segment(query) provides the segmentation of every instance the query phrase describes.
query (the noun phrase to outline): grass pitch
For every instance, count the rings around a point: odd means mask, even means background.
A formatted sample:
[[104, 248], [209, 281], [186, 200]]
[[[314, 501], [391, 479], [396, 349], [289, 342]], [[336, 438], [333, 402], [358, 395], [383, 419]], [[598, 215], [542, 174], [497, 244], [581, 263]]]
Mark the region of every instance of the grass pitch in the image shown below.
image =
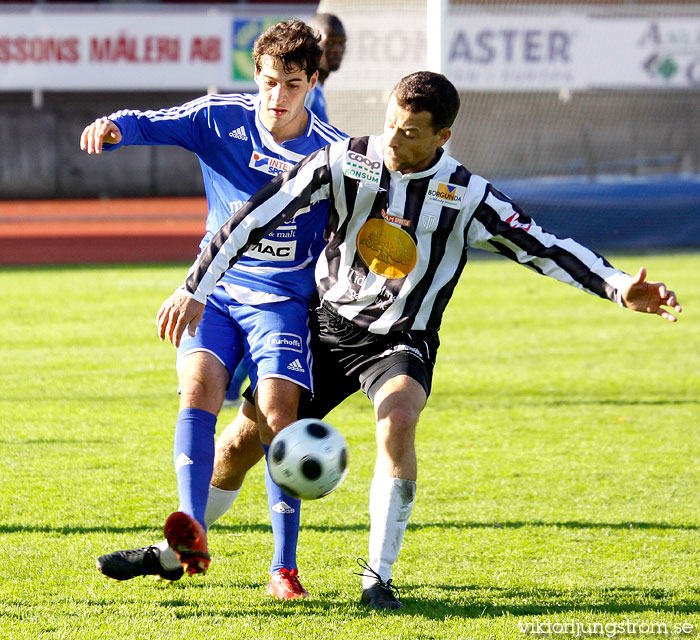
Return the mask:
[[[106, 580], [94, 567], [96, 555], [160, 540], [163, 521], [177, 506], [171, 448], [177, 406], [173, 348], [156, 339], [154, 317], [161, 302], [184, 277], [185, 266], [152, 266], [9, 269], [0, 272], [4, 303], [0, 349], [0, 439], [3, 453], [0, 480], [0, 638], [36, 639], [313, 638], [468, 638], [685, 636], [700, 630], [700, 434], [700, 323], [700, 254], [619, 257], [612, 262], [632, 273], [642, 264], [677, 291], [685, 310], [678, 325], [621, 309], [502, 260], [476, 260], [468, 266], [445, 318], [433, 394], [418, 426], [419, 481], [417, 500], [394, 577], [407, 607], [396, 613], [370, 612], [360, 607], [356, 557], [366, 555], [368, 490], [374, 458], [373, 421], [369, 401], [357, 394], [328, 418], [346, 434], [350, 447], [350, 473], [343, 487], [325, 499], [304, 504], [299, 559], [302, 580], [313, 596], [304, 602], [275, 602], [264, 594], [272, 542], [260, 466], [251, 472], [235, 508], [210, 530], [212, 565], [208, 575], [168, 584], [142, 577], [122, 584]], [[225, 409], [220, 426], [234, 415]]]

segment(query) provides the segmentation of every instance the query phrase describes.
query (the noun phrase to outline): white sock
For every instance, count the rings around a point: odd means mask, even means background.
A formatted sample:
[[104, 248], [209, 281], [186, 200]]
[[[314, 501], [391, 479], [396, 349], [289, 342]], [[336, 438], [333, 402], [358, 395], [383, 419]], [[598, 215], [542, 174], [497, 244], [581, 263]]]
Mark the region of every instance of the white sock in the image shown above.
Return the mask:
[[223, 490], [210, 484], [205, 517], [205, 523], [208, 528], [229, 510], [240, 493], [241, 488], [232, 491], [228, 490]]
[[[413, 505], [416, 489], [416, 481], [375, 475], [371, 483], [369, 504], [370, 516], [369, 555], [369, 566], [380, 575], [383, 581], [390, 579], [392, 574], [392, 566], [396, 562]], [[363, 589], [371, 587], [377, 580], [373, 577], [363, 576]]]
[[[241, 489], [231, 491], [221, 489], [210, 484], [205, 517], [205, 522], [208, 528], [217, 520], [229, 510], [240, 493]], [[168, 544], [166, 539], [156, 545], [160, 550], [160, 564], [165, 569], [173, 569], [182, 565], [175, 552]]]
[[159, 561], [162, 567], [167, 570], [175, 569], [182, 566], [176, 553], [168, 544], [167, 540], [164, 540], [154, 546], [160, 549]]

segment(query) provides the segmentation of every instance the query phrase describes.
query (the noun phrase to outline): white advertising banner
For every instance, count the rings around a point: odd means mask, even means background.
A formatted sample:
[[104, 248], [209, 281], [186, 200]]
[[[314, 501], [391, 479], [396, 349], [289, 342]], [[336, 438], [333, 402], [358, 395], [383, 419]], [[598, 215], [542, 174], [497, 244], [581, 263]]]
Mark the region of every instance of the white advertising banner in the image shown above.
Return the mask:
[[476, 90], [555, 89], [582, 85], [586, 71], [582, 62], [585, 57], [587, 18], [579, 15], [553, 16], [466, 14], [459, 12], [449, 20], [451, 29], [448, 52], [448, 75], [459, 88], [471, 88]]
[[[189, 90], [215, 87], [221, 90], [240, 90], [253, 88], [250, 50], [257, 35], [270, 24], [291, 17], [308, 18], [308, 5], [284, 7], [287, 15], [260, 15], [261, 12], [217, 7], [208, 9], [108, 10], [0, 10], [0, 90]], [[586, 14], [585, 8], [562, 5], [540, 12], [491, 13], [459, 4], [450, 10], [447, 39], [447, 74], [461, 90], [490, 91], [530, 91], [601, 88], [700, 88], [700, 13], [679, 18], [625, 17]], [[348, 35], [347, 53], [341, 70], [332, 77], [329, 87], [351, 90], [389, 89], [403, 75], [425, 67], [427, 34], [424, 12], [408, 3], [400, 19], [378, 3], [375, 9], [342, 14]], [[671, 15], [680, 11], [681, 5], [663, 7]]]
[[462, 89], [485, 91], [513, 91], [606, 88], [683, 88], [700, 87], [700, 16], [681, 19], [665, 18], [624, 18], [551, 11], [552, 15], [512, 15], [469, 13], [459, 10], [451, 14], [448, 56], [448, 76]]
[[589, 55], [588, 85], [595, 87], [625, 87], [700, 88], [700, 16], [694, 18], [674, 19], [636, 19], [594, 20], [588, 49]]
[[250, 51], [256, 36], [269, 25], [291, 17], [308, 18], [310, 14], [294, 14], [291, 6], [289, 15], [263, 16], [214, 10], [204, 11], [49, 11], [0, 12], [0, 88], [15, 90], [107, 90], [134, 89], [147, 90], [204, 89], [213, 86], [223, 89], [251, 88], [253, 69]]
[[400, 19], [393, 10], [367, 8], [362, 2], [343, 7], [342, 19], [347, 35], [346, 50], [341, 68], [330, 76], [327, 85], [329, 89], [347, 90], [388, 91], [404, 76], [416, 71], [425, 69], [427, 62], [426, 19], [424, 2], [408, 2], [402, 7]]

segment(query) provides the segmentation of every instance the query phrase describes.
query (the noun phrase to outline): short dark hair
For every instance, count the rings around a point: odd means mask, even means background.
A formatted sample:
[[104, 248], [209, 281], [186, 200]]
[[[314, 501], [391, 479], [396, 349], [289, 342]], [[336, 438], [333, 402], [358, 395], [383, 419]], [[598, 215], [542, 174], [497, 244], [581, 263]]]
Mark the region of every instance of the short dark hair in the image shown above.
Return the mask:
[[321, 38], [306, 24], [299, 20], [295, 19], [278, 23], [269, 28], [256, 39], [253, 48], [253, 58], [256, 70], [260, 72], [262, 68], [262, 58], [267, 55], [282, 61], [284, 73], [289, 73], [297, 69], [305, 71], [308, 79], [318, 70], [322, 53], [319, 43]]
[[309, 25], [317, 31], [324, 32], [324, 27], [326, 27], [330, 30], [340, 30], [344, 31], [344, 27], [342, 22], [336, 15], [328, 13], [315, 13], [309, 20]]
[[420, 71], [404, 77], [397, 83], [392, 92], [399, 107], [415, 113], [425, 110], [431, 114], [433, 131], [437, 132], [452, 125], [459, 110], [460, 104], [460, 99], [457, 91], [453, 84], [442, 74], [426, 71]]

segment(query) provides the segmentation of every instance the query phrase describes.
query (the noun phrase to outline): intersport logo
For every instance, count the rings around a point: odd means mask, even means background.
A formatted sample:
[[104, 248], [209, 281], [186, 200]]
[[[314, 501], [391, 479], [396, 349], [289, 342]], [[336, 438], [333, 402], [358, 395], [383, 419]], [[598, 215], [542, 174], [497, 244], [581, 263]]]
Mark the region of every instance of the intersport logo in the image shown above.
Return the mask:
[[253, 151], [250, 158], [249, 167], [272, 176], [280, 175], [279, 174], [292, 168], [294, 164], [283, 160], [266, 155], [256, 151]]

